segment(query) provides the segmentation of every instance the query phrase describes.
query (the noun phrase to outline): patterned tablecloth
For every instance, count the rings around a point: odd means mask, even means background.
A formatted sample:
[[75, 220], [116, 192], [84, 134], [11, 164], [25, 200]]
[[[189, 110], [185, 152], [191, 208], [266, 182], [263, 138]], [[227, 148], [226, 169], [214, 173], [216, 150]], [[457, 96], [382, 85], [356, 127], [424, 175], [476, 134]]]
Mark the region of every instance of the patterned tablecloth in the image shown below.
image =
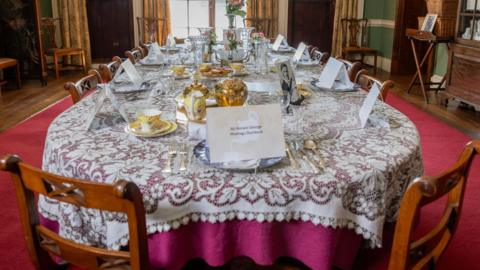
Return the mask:
[[[162, 173], [167, 157], [167, 148], [169, 144], [188, 143], [191, 149], [198, 141], [189, 140], [186, 130], [180, 127], [175, 133], [164, 137], [148, 139], [136, 138], [124, 132], [125, 122], [119, 118], [108, 101], [91, 131], [83, 131], [82, 127], [86, 117], [93, 109], [96, 92], [70, 108], [55, 119], [49, 127], [43, 159], [43, 169], [56, 174], [110, 184], [117, 179], [125, 179], [135, 182], [142, 192], [147, 215], [148, 234], [174, 230], [185, 224], [200, 221], [215, 223], [231, 220], [243, 220], [266, 222], [299, 220], [333, 228], [350, 228], [362, 236], [372, 247], [381, 246], [384, 221], [394, 221], [403, 194], [409, 182], [423, 173], [419, 135], [413, 123], [404, 115], [383, 102], [378, 101], [375, 106], [373, 116], [391, 125], [370, 124], [364, 129], [358, 129], [359, 121], [357, 115], [365, 94], [358, 92], [333, 92], [317, 91], [302, 106], [293, 108], [295, 116], [289, 116], [286, 129], [316, 140], [327, 165], [323, 173], [315, 175], [305, 163], [300, 170], [294, 170], [286, 159], [270, 169], [256, 173], [216, 170], [205, 166], [190, 155], [188, 171], [171, 175]], [[118, 249], [128, 243], [128, 230], [126, 220], [123, 215], [78, 208], [42, 198], [39, 202], [40, 211], [46, 217], [60, 223], [60, 234], [78, 242]], [[164, 111], [163, 117], [174, 119], [175, 113], [174, 98], [189, 81], [175, 81], [176, 91], [155, 95], [150, 102]], [[249, 105], [275, 101], [275, 92], [266, 93], [252, 92], [249, 97]], [[146, 102], [141, 94], [124, 94], [120, 99], [128, 102], [131, 111]], [[264, 76], [248, 76], [244, 80], [268, 83], [279, 82], [276, 73]], [[319, 70], [297, 69], [297, 77], [306, 81]]]

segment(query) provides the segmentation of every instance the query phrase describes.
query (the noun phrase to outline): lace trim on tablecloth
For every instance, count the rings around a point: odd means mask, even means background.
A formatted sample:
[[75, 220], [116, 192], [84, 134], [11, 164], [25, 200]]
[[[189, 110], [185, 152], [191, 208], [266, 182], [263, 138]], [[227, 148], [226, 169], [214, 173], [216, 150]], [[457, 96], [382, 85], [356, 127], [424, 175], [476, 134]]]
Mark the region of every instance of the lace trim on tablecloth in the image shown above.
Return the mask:
[[[382, 248], [382, 237], [351, 220], [317, 216], [300, 211], [296, 212], [280, 213], [282, 212], [261, 213], [241, 211], [228, 211], [230, 212], [212, 213], [206, 213], [196, 212], [165, 222], [157, 222], [147, 225], [147, 235], [166, 232], [177, 229], [184, 225], [188, 225], [189, 223], [206, 222], [213, 224], [234, 220], [243, 221], [255, 221], [261, 223], [284, 222], [295, 221], [310, 222], [316, 226], [324, 226], [325, 228], [342, 229], [344, 228], [352, 230], [358, 235], [362, 236], [367, 242], [366, 244], [371, 248]], [[115, 241], [112, 246], [107, 247], [118, 251], [123, 246], [127, 246], [129, 241], [129, 234], [124, 234]], [[56, 221], [60, 218], [42, 207], [38, 209], [45, 218]]]

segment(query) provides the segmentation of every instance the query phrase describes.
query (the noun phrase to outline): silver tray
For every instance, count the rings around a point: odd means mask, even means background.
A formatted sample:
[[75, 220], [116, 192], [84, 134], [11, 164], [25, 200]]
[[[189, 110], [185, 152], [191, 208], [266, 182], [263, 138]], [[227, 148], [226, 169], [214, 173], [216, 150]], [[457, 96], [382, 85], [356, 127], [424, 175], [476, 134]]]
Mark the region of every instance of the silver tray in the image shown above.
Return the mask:
[[[253, 170], [256, 168], [237, 168], [227, 167], [222, 163], [210, 163], [210, 155], [208, 147], [205, 140], [199, 143], [194, 147], [193, 152], [194, 156], [201, 162], [205, 165], [214, 168], [218, 169], [233, 170]], [[263, 169], [268, 168], [280, 162], [284, 157], [279, 157], [277, 158], [273, 158], [261, 159], [259, 165], [256, 169]]]

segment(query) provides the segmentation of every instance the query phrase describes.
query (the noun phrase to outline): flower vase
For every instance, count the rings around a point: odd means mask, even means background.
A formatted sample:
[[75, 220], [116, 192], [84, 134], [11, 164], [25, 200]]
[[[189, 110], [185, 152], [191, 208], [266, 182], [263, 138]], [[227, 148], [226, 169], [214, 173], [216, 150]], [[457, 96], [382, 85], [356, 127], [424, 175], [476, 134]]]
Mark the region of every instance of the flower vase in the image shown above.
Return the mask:
[[232, 14], [226, 14], [226, 15], [228, 19], [229, 24], [228, 28], [231, 29], [236, 28], [236, 21], [235, 19], [236, 15]]

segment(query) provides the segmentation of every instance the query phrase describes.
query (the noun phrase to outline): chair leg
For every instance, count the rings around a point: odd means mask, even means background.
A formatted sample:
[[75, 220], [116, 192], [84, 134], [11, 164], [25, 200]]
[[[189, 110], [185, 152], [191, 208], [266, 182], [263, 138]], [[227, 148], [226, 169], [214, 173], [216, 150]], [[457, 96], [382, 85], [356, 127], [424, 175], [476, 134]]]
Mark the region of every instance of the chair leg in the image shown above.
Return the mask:
[[17, 80], [16, 81], [17, 85], [17, 89], [20, 89], [21, 87], [21, 77], [20, 64], [21, 63], [17, 62], [16, 69], [16, 76]]
[[81, 54], [81, 59], [84, 72], [85, 73], [87, 73], [86, 61], [85, 57], [85, 53], [83, 50]]
[[60, 76], [59, 73], [59, 68], [58, 57], [55, 53], [54, 55], [54, 62], [56, 75], [56, 79], [58, 80]]
[[377, 53], [374, 53], [374, 75], [378, 74], [377, 73]]

